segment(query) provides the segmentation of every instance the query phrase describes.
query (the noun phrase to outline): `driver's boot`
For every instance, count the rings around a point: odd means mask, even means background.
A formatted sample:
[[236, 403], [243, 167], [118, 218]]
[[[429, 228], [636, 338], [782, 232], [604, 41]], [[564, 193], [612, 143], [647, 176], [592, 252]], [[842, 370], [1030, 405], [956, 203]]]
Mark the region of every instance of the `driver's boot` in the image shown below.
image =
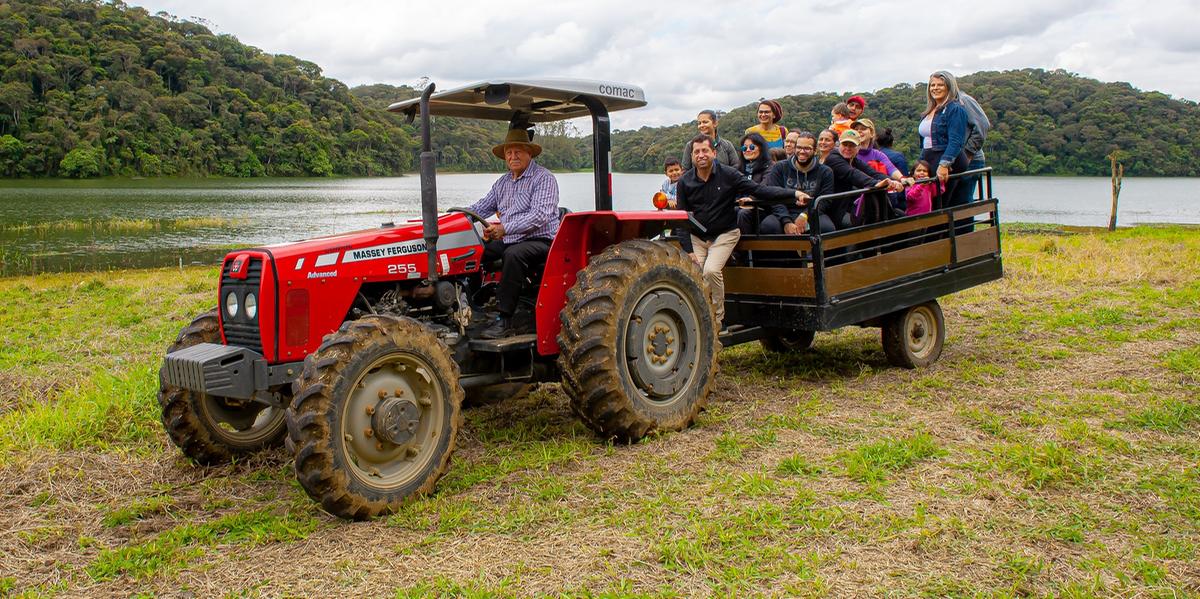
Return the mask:
[[480, 333], [480, 338], [487, 339], [499, 339], [516, 334], [512, 316], [499, 315], [494, 323]]

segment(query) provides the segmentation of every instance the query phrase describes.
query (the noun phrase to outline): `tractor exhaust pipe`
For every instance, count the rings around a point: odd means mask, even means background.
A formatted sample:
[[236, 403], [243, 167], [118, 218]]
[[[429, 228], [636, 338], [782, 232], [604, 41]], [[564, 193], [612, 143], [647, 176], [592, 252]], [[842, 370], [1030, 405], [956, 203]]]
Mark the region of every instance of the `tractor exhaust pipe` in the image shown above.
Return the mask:
[[431, 118], [429, 108], [429, 100], [435, 88], [435, 83], [429, 82], [423, 91], [420, 100], [422, 135], [422, 151], [420, 155], [421, 199], [423, 228], [423, 234], [428, 261], [428, 279], [433, 282], [438, 280], [437, 242], [439, 237], [438, 224], [438, 211], [435, 168], [437, 160], [431, 148]]

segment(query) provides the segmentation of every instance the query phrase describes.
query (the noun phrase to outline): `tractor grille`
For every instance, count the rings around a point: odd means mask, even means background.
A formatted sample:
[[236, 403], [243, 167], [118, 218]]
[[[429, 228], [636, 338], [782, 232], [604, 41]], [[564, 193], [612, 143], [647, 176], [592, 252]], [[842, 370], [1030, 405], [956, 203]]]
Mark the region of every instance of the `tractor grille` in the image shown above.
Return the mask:
[[[223, 331], [227, 344], [244, 347], [263, 354], [262, 340], [259, 324], [259, 318], [266, 307], [266, 298], [261, 297], [260, 285], [264, 264], [261, 258], [251, 257], [248, 264], [248, 277], [243, 280], [231, 278], [230, 271], [233, 261], [227, 261], [223, 268], [220, 287], [219, 304], [222, 315]], [[242, 307], [233, 319], [225, 312], [226, 298], [230, 292], [237, 293], [240, 307]], [[245, 297], [250, 292], [254, 293], [258, 301], [258, 312], [253, 319], [247, 317], [245, 307]]]

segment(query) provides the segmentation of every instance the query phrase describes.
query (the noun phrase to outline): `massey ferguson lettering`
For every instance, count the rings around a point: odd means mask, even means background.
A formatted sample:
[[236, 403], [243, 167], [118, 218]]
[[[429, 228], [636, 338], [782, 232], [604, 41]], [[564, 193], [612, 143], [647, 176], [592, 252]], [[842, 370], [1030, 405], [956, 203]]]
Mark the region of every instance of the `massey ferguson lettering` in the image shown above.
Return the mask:
[[425, 242], [421, 240], [410, 241], [349, 250], [344, 254], [343, 263], [361, 261], [375, 260], [415, 254], [425, 253]]

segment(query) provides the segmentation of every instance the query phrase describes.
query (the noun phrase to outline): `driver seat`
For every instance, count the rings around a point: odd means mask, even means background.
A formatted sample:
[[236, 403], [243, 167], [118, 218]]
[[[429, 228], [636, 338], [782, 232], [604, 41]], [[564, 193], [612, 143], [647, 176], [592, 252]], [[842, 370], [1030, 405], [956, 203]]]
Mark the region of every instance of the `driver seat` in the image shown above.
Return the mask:
[[[481, 265], [483, 271], [491, 273], [502, 271], [503, 261], [502, 257]], [[564, 207], [560, 207], [558, 217], [560, 224], [566, 215], [572, 213], [569, 209]], [[541, 271], [539, 270], [537, 275], [529, 282], [535, 286], [540, 283], [540, 275]]]

